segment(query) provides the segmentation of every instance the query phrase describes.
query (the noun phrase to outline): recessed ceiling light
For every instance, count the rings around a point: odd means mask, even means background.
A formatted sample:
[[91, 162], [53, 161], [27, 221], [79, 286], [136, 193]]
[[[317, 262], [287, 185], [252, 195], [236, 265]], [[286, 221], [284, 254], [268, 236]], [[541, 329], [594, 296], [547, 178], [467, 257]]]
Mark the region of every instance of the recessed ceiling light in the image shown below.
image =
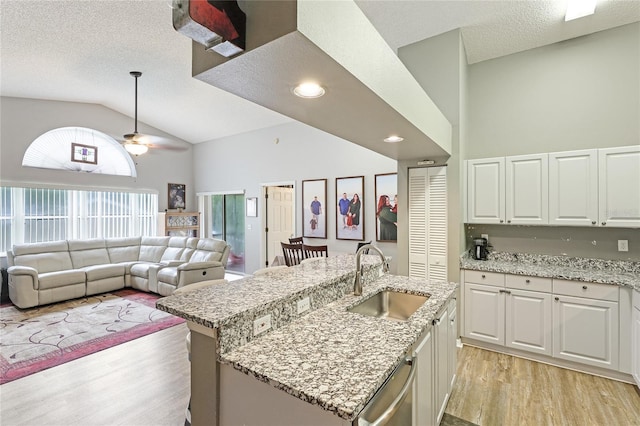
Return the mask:
[[317, 98], [323, 96], [326, 90], [316, 83], [306, 82], [308, 83], [303, 83], [297, 86], [293, 90], [293, 92], [296, 96], [304, 98]]
[[568, 21], [584, 17], [589, 15], [594, 14], [596, 6], [596, 0], [569, 0], [565, 17], [565, 21]]
[[384, 142], [393, 143], [401, 142], [405, 139], [401, 137], [396, 135], [392, 135], [384, 139]]

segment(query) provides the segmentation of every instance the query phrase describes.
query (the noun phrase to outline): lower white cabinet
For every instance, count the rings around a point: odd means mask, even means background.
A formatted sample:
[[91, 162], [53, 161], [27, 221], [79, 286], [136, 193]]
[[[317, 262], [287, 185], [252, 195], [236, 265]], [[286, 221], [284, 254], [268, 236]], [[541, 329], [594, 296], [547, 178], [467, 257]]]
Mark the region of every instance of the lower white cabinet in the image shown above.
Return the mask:
[[619, 323], [618, 303], [616, 302], [558, 295], [554, 297], [553, 321], [554, 327], [554, 357], [611, 369], [618, 369], [618, 343]]
[[640, 291], [636, 290], [633, 293], [632, 330], [632, 374], [636, 383], [640, 388]]
[[510, 347], [551, 356], [552, 352], [552, 294], [512, 289], [505, 289], [506, 300], [505, 345]]
[[448, 336], [449, 332], [448, 323], [448, 309], [445, 309], [437, 318], [434, 322], [433, 330], [435, 338], [435, 397], [437, 413], [437, 418], [435, 424], [439, 424], [442, 417], [448, 401], [450, 389], [449, 370], [449, 347]]
[[[464, 323], [463, 336], [476, 342], [484, 342], [530, 353], [626, 373], [631, 369], [637, 381], [640, 381], [640, 301], [633, 307], [633, 331], [620, 325], [629, 323], [630, 316], [629, 307], [623, 302], [624, 310], [620, 306], [620, 286], [566, 280], [469, 271], [464, 271], [464, 296], [463, 303]], [[629, 363], [630, 344], [622, 344], [628, 341], [632, 331], [634, 338], [632, 344], [636, 351]]]
[[414, 399], [413, 420], [413, 425], [430, 425], [435, 424], [436, 412], [435, 408], [434, 385], [434, 345], [433, 330], [430, 330], [417, 346], [415, 352], [418, 365], [416, 378], [414, 384], [413, 395]]
[[457, 360], [457, 341], [458, 337], [457, 322], [457, 300], [453, 299], [450, 303], [449, 308], [448, 337], [449, 352], [448, 355], [448, 363], [449, 391], [450, 395], [456, 378]]

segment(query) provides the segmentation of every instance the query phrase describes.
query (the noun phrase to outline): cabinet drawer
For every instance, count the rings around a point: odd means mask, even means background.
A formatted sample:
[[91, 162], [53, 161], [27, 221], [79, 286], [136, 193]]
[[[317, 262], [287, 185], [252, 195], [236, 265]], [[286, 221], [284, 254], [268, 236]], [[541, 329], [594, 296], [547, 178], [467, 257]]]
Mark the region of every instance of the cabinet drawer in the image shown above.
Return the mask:
[[552, 278], [535, 277], [520, 275], [516, 275], [506, 274], [506, 287], [525, 290], [544, 292], [551, 293], [552, 289]]
[[619, 298], [619, 287], [615, 285], [600, 284], [594, 283], [574, 281], [553, 279], [553, 293], [556, 294], [580, 297], [618, 302]]
[[504, 274], [500, 273], [479, 271], [467, 270], [465, 272], [465, 282], [488, 285], [504, 287], [505, 283], [505, 278]]

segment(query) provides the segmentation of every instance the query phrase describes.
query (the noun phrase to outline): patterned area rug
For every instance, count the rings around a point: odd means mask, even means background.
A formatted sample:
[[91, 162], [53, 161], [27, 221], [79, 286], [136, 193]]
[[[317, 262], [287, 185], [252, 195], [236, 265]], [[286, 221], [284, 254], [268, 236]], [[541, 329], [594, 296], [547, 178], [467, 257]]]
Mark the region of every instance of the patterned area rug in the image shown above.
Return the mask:
[[116, 292], [103, 294], [25, 310], [21, 310], [12, 305], [4, 305], [0, 307], [0, 385], [37, 372], [176, 325], [184, 322], [184, 320], [154, 308], [158, 296], [129, 289], [125, 289]]

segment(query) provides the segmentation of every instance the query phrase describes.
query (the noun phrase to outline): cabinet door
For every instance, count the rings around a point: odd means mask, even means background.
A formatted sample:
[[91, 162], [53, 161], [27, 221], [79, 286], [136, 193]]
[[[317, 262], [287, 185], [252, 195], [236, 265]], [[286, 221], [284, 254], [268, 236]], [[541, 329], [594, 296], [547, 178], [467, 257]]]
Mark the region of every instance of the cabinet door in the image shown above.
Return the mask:
[[504, 157], [477, 160], [467, 160], [467, 219], [469, 223], [503, 223], [505, 214], [505, 197], [504, 184], [505, 180]]
[[632, 374], [638, 386], [640, 386], [640, 292], [636, 290], [634, 293], [634, 299], [632, 315]]
[[553, 327], [554, 331], [553, 344], [553, 356], [559, 358], [610, 369], [618, 369], [619, 328], [618, 303], [616, 302], [565, 296], [554, 296], [553, 309]]
[[598, 150], [599, 170], [599, 221], [601, 226], [620, 227], [640, 227], [640, 145], [626, 147], [603, 149]]
[[506, 177], [505, 189], [506, 209], [506, 222], [512, 224], [522, 224], [537, 225], [548, 224], [548, 154], [537, 154], [535, 155], [512, 156], [505, 159]]
[[506, 289], [506, 346], [527, 351], [552, 356], [552, 298], [551, 294], [511, 289]]
[[449, 335], [448, 318], [448, 310], [446, 309], [435, 321], [434, 329], [435, 341], [435, 361], [436, 371], [434, 371], [436, 376], [435, 391], [435, 404], [438, 414], [435, 424], [439, 424], [444, 413], [449, 396], [449, 371], [448, 366], [449, 358], [448, 354], [449, 350], [448, 333]]
[[414, 382], [413, 395], [414, 399], [413, 422], [414, 425], [431, 425], [436, 424], [436, 413], [434, 407], [435, 402], [434, 393], [434, 356], [433, 352], [434, 348], [433, 330], [430, 330], [416, 348], [417, 368], [417, 374]]
[[449, 306], [448, 335], [448, 367], [449, 389], [449, 393], [451, 393], [456, 377], [457, 361], [457, 341], [458, 337], [457, 324], [457, 317], [456, 300], [452, 300]]
[[504, 297], [503, 288], [474, 284], [465, 283], [464, 296], [464, 333], [465, 337], [474, 339], [499, 345], [504, 345], [505, 341], [505, 318]]
[[568, 152], [554, 153], [549, 153], [549, 223], [555, 225], [596, 226], [598, 218], [598, 187], [597, 150], [584, 150]]

